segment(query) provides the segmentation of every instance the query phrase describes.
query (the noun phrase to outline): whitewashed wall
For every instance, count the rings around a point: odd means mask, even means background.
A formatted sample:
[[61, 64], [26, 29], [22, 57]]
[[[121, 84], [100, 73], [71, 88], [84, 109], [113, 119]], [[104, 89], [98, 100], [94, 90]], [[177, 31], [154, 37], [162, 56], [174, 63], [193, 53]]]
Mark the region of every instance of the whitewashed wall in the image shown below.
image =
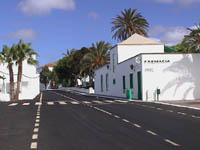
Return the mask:
[[[95, 94], [107, 95], [119, 97], [126, 97], [126, 93], [124, 93], [123, 86], [123, 76], [127, 77], [126, 78], [126, 87], [127, 89], [130, 88], [130, 73], [133, 73], [133, 98], [136, 99], [138, 98], [137, 92], [138, 94], [137, 78], [137, 73], [138, 71], [142, 71], [142, 64], [137, 64], [135, 58], [132, 58], [122, 63], [118, 64], [116, 60], [115, 63], [115, 72], [113, 72], [113, 67], [112, 58], [111, 59], [111, 63], [108, 70], [107, 65], [95, 71]], [[108, 91], [106, 91], [106, 75], [108, 72], [109, 76]], [[103, 75], [103, 92], [101, 92], [101, 75]], [[112, 53], [113, 53], [117, 52], [113, 50], [112, 52], [111, 50], [111, 54], [110, 56], [112, 57]], [[131, 69], [130, 65], [134, 65], [134, 67], [135, 68]], [[113, 83], [113, 79], [115, 79], [116, 83], [114, 85]], [[139, 56], [137, 57], [141, 59], [141, 56]]]
[[142, 53], [164, 53], [164, 45], [119, 45], [117, 46], [118, 52], [118, 63], [119, 63], [128, 59]]
[[[27, 63], [25, 60], [23, 63], [23, 72], [21, 88], [21, 92], [19, 96], [19, 98], [20, 100], [25, 99], [32, 99], [38, 95], [40, 91], [40, 83], [39, 78], [40, 80], [39, 74], [37, 74], [36, 69], [36, 67], [32, 65], [27, 64]], [[0, 75], [2, 76], [4, 75], [6, 79], [4, 80], [0, 79], [0, 101], [10, 101], [10, 97], [9, 92], [10, 91], [9, 86], [9, 71], [7, 67], [7, 64], [0, 64]], [[17, 79], [18, 67], [14, 65], [13, 67], [14, 75], [15, 73], [14, 80], [16, 83], [17, 81]]]
[[[159, 100], [191, 100], [200, 99], [200, 82], [199, 78], [200, 72], [199, 65], [200, 67], [200, 54], [156, 54], [148, 55], [150, 54], [142, 55], [143, 69], [143, 100], [146, 101], [152, 101], [157, 100], [156, 94], [156, 90], [158, 87], [161, 91], [160, 95]], [[168, 60], [171, 62], [160, 63], [162, 62], [158, 63], [157, 62], [153, 63], [143, 62], [146, 60], [161, 60], [168, 61]]]

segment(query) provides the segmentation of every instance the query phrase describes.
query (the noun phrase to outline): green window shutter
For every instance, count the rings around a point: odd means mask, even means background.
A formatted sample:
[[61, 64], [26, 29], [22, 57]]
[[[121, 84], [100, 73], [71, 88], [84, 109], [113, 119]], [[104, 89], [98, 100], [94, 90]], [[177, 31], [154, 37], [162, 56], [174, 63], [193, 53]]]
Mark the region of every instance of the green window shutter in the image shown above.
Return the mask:
[[106, 74], [106, 91], [108, 91], [109, 86], [108, 82], [109, 84], [108, 77], [109, 79], [109, 74]]
[[125, 93], [126, 85], [126, 80], [124, 75], [123, 77], [123, 93]]
[[133, 89], [133, 73], [131, 73], [130, 76], [130, 88]]
[[101, 75], [101, 92], [103, 92], [103, 75]]

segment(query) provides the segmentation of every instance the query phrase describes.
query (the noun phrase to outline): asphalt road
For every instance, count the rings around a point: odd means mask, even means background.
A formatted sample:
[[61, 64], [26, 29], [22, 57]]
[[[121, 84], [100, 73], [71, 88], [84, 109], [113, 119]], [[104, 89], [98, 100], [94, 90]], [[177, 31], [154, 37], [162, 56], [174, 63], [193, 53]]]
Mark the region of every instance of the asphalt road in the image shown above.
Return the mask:
[[200, 150], [200, 145], [199, 139], [200, 137], [200, 111], [163, 105], [151, 103], [135, 102], [127, 102], [115, 100], [111, 100], [83, 95], [77, 93], [54, 90], [44, 92], [32, 101], [28, 101], [16, 103], [0, 103], [0, 127], [0, 138], [1, 150], [26, 150], [30, 149], [47, 150]]

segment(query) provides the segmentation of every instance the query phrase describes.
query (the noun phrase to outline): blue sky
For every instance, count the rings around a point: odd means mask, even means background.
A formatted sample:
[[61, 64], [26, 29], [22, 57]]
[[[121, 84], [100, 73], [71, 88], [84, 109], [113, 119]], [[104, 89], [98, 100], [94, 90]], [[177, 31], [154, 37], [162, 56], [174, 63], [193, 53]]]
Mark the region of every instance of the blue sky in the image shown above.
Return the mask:
[[146, 18], [150, 25], [149, 32], [150, 37], [165, 43], [168, 45], [173, 45], [180, 42], [185, 34], [188, 34], [187, 27], [193, 27], [195, 23], [199, 23], [200, 19], [199, 14], [200, 0], [122, 0], [55, 0], [14, 0], [10, 1], [4, 1], [2, 5], [0, 5], [0, 17], [1, 21], [0, 36], [0, 48], [2, 49], [3, 45], [6, 44], [10, 46], [15, 43], [21, 38], [25, 40], [25, 42], [33, 42], [33, 48], [38, 52], [40, 56], [38, 59], [41, 66], [49, 62], [54, 62], [61, 58], [66, 51], [73, 48], [78, 49], [82, 47], [89, 47], [91, 44], [101, 40], [108, 42], [114, 45], [118, 42], [112, 39], [111, 26], [111, 19], [113, 18], [123, 10], [130, 8], [135, 8]]

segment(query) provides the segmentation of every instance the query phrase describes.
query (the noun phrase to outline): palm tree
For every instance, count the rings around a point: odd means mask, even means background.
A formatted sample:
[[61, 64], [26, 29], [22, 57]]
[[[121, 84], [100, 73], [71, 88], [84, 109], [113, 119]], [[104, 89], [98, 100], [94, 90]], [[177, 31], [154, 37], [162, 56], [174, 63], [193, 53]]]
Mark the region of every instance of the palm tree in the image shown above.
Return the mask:
[[188, 52], [200, 52], [200, 22], [198, 25], [197, 24], [195, 29], [192, 29], [188, 28], [188, 29], [190, 32], [190, 34], [185, 36], [184, 40], [183, 40], [182, 44], [184, 44], [188, 46]]
[[31, 65], [35, 65], [35, 67], [38, 63], [38, 61], [34, 59], [34, 56], [38, 56], [38, 55], [31, 47], [32, 44], [30, 43], [25, 43], [21, 40], [20, 40], [17, 46], [16, 53], [15, 58], [16, 56], [16, 63], [18, 66], [17, 84], [17, 88], [15, 98], [16, 100], [20, 100], [19, 99], [20, 88], [22, 76], [23, 65], [23, 61], [27, 60], [27, 63]]
[[117, 17], [113, 19], [112, 20], [113, 27], [112, 28], [112, 32], [115, 31], [114, 36], [113, 34], [112, 38], [120, 40], [120, 41], [125, 40], [135, 33], [145, 36], [147, 36], [147, 32], [148, 30], [149, 24], [145, 18], [139, 13], [137, 13], [137, 9], [133, 9], [129, 8], [131, 9], [126, 9], [123, 11], [121, 11], [121, 15], [117, 15]]
[[9, 70], [10, 86], [10, 100], [12, 101], [16, 100], [14, 98], [14, 80], [13, 65], [15, 60], [14, 59], [14, 50], [16, 46], [14, 45], [13, 44], [12, 48], [10, 48], [6, 45], [3, 46], [3, 50], [0, 54], [0, 58], [1, 62], [6, 63], [9, 65], [7, 66]]
[[85, 55], [81, 61], [82, 67], [81, 72], [86, 72], [90, 77], [90, 83], [92, 83], [93, 78], [94, 74], [94, 70], [95, 70], [109, 63], [109, 50], [111, 47], [110, 43], [106, 43], [103, 41], [99, 41], [101, 42], [97, 42], [96, 45], [94, 44], [93, 43], [91, 48], [90, 48], [88, 53], [86, 54]]

